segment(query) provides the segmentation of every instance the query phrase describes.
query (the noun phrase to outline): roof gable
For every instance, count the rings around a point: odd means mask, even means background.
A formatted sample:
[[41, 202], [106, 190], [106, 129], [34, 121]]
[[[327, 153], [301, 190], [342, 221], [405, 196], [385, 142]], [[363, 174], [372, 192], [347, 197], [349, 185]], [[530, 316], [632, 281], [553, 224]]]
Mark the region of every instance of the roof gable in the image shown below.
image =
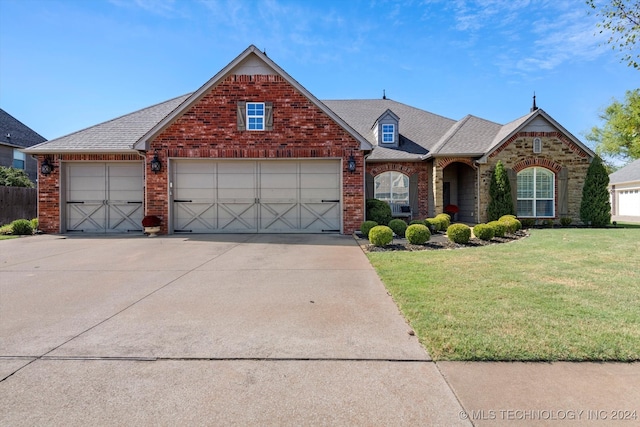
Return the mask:
[[461, 120], [455, 123], [449, 130], [440, 140], [437, 145], [431, 153], [431, 155], [454, 155], [477, 156], [482, 155], [485, 151], [490, 143], [501, 128], [499, 124], [483, 119], [471, 115], [467, 115]]
[[134, 148], [138, 150], [147, 151], [151, 141], [205, 96], [208, 92], [229, 75], [235, 74], [244, 75], [279, 75], [292, 86], [358, 141], [362, 150], [371, 150], [373, 145], [357, 132], [348, 124], [289, 75], [255, 46], [251, 45], [243, 52], [195, 92], [188, 97], [182, 104], [154, 126], [135, 143]]
[[41, 143], [46, 140], [45, 138], [24, 124], [2, 109], [0, 109], [0, 144], [6, 145], [19, 148], [28, 147]]

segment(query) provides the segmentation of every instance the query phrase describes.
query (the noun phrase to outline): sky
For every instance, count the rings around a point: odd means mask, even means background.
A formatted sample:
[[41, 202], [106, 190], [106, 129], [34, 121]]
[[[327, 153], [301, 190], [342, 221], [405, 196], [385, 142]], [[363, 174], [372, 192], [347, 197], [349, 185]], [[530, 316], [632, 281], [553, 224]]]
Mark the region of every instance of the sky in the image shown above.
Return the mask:
[[626, 91], [640, 87], [640, 73], [619, 60], [621, 56], [606, 45], [606, 34], [598, 34], [597, 19], [582, 0], [153, 0], [0, 0], [0, 107], [46, 138], [50, 140], [196, 90], [252, 44], [265, 51], [270, 58], [319, 99], [381, 99], [384, 90], [388, 98], [456, 120], [470, 114], [505, 125], [529, 112], [535, 91], [537, 104], [581, 141], [593, 126], [602, 124], [598, 114], [614, 99], [623, 100]]

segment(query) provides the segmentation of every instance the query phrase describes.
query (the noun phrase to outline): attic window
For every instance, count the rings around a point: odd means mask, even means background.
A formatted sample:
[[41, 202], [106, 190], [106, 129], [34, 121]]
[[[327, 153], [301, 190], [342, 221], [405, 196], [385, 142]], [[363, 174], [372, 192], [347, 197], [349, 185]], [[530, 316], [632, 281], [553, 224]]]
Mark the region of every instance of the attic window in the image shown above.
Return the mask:
[[247, 102], [246, 107], [247, 126], [247, 130], [264, 130], [265, 108], [265, 103], [253, 103]]
[[273, 130], [273, 102], [253, 102], [239, 101], [237, 104], [237, 130], [242, 131], [248, 130], [251, 131], [269, 131]]
[[533, 153], [541, 153], [542, 151], [542, 142], [540, 138], [534, 138], [533, 143]]
[[389, 144], [391, 144], [395, 142], [394, 137], [395, 139], [395, 125], [393, 124], [383, 124], [382, 127], [382, 143]]

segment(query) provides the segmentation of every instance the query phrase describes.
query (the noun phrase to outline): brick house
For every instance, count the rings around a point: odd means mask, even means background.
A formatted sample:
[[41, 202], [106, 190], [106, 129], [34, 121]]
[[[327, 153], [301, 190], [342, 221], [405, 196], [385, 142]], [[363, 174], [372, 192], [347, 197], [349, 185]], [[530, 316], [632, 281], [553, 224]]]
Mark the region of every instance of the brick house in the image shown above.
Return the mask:
[[[25, 150], [54, 167], [49, 174], [39, 177], [39, 207], [40, 227], [47, 232], [139, 232], [143, 215], [156, 215], [162, 218], [162, 233], [325, 232], [353, 233], [364, 219], [365, 198], [374, 197], [408, 207], [413, 217], [423, 218], [442, 211], [447, 204], [459, 206], [459, 221], [485, 222], [490, 175], [498, 160], [502, 160], [510, 175], [519, 216], [538, 218], [578, 217], [582, 185], [592, 152], [535, 104], [530, 113], [504, 126], [469, 115], [458, 122], [389, 99], [320, 101], [257, 48], [250, 46], [197, 91]], [[160, 168], [152, 171], [152, 162]]]
[[11, 167], [24, 170], [27, 174], [32, 182], [36, 183], [37, 173], [37, 164], [36, 160], [25, 154], [21, 149], [43, 143], [46, 139], [18, 120], [0, 108], [0, 166]]

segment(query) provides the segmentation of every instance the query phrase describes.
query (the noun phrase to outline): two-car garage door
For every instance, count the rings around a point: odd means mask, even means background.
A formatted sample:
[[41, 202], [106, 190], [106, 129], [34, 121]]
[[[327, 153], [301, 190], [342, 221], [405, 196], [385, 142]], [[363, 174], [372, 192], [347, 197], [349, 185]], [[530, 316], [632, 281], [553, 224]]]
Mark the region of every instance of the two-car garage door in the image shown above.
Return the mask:
[[336, 160], [254, 160], [238, 161], [188, 160], [172, 161], [170, 189], [172, 204], [172, 232], [213, 233], [235, 233], [242, 232], [283, 233], [300, 232], [305, 233], [340, 232], [340, 162]]

